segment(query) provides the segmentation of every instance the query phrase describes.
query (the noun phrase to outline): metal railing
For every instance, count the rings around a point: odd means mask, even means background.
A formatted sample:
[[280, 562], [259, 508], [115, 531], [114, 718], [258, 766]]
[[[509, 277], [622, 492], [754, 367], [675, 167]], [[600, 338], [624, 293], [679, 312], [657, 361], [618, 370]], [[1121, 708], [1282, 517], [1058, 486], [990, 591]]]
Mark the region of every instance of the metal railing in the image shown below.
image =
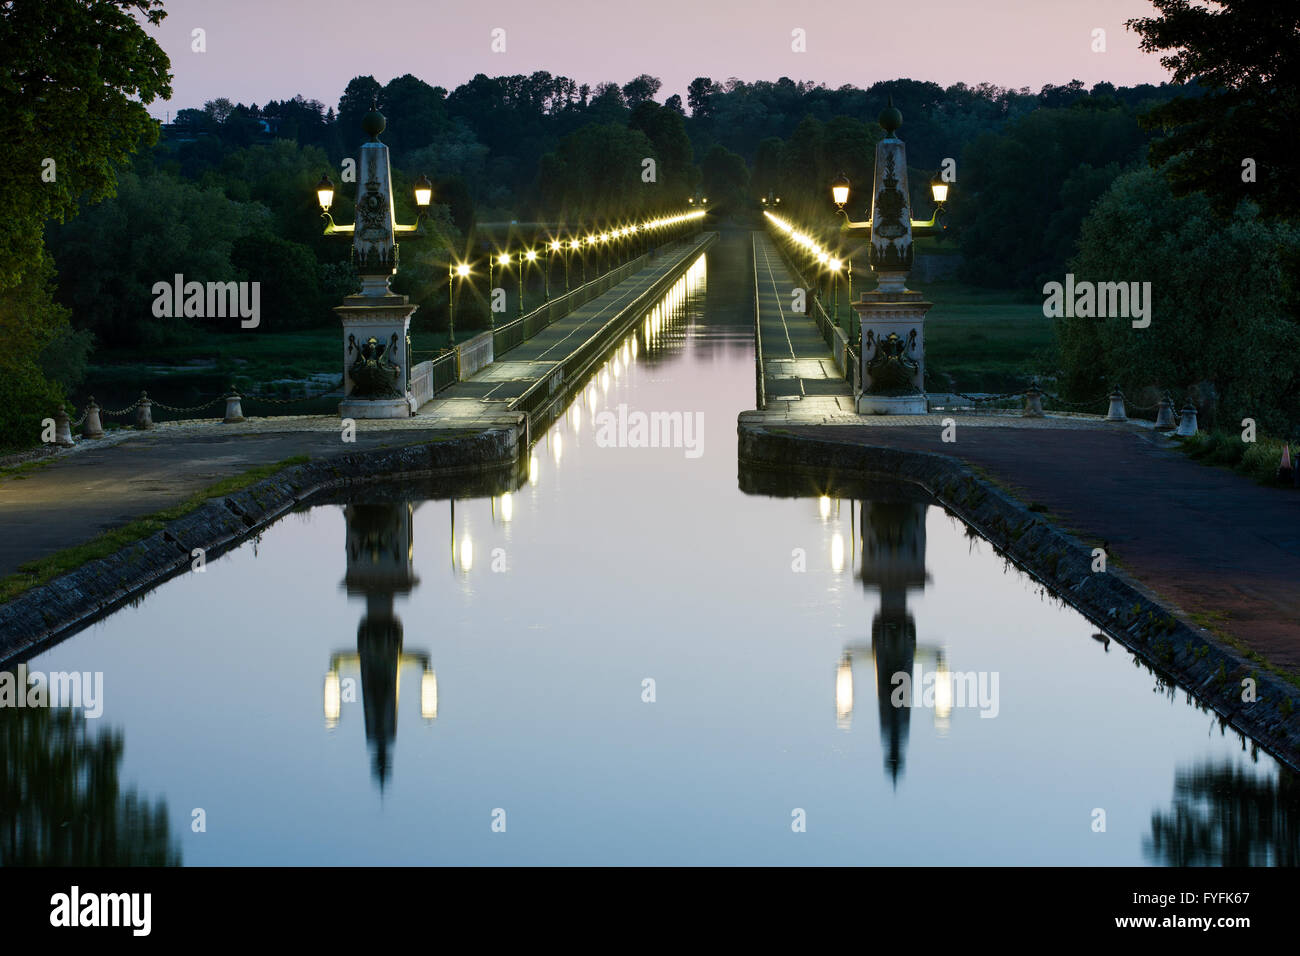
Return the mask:
[[551, 324], [625, 279], [645, 266], [649, 258], [648, 253], [630, 260], [564, 294], [550, 300], [529, 313], [493, 329], [493, 354], [496, 359], [534, 336]]
[[562, 361], [551, 375], [536, 382], [508, 405], [511, 410], [524, 412], [528, 416], [530, 432], [534, 421], [557, 397], [564, 395], [566, 382], [579, 380], [599, 357], [635, 321], [628, 318], [629, 314], [638, 314], [660, 298], [680, 279], [683, 272], [715, 234], [703, 234], [687, 240], [691, 245], [678, 262], [601, 326], [591, 337]]
[[[858, 339], [853, 335], [852, 331], [843, 329], [827, 314], [820, 298], [813, 297], [812, 306], [807, 313], [817, 326], [832, 355], [846, 380], [855, 384], [856, 367], [850, 357]], [[806, 290], [818, 288], [809, 281], [790, 256], [782, 237], [773, 236], [769, 233], [789, 271]], [[850, 319], [850, 328], [854, 323]]]
[[761, 329], [761, 307], [759, 291], [757, 253], [756, 242], [751, 236], [753, 270], [754, 274], [754, 325], [755, 347], [756, 401], [757, 410], [764, 410], [766, 406], [765, 383]]

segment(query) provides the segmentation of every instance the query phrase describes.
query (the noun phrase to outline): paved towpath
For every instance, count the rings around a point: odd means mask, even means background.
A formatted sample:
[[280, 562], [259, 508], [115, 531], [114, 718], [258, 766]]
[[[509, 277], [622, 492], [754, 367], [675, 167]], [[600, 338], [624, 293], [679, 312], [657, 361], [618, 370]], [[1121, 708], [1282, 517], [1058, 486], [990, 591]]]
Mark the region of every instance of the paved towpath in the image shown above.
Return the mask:
[[767, 233], [755, 232], [752, 237], [759, 326], [762, 344], [764, 384], [767, 408], [775, 410], [797, 410], [801, 416], [823, 420], [855, 412], [851, 386], [839, 371], [831, 351], [812, 315], [792, 311], [792, 291], [799, 285]]

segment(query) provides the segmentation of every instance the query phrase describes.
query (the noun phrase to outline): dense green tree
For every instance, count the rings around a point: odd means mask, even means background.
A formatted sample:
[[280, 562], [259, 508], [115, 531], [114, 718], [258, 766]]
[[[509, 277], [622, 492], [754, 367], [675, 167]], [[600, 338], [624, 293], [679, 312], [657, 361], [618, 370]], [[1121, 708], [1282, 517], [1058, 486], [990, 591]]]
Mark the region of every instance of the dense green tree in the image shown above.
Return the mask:
[[156, 25], [164, 18], [160, 0], [13, 0], [0, 5], [0, 145], [0, 166], [9, 182], [0, 195], [0, 289], [17, 284], [24, 270], [39, 261], [42, 230], [50, 219], [62, 221], [75, 213], [81, 196], [97, 202], [113, 194], [115, 163], [126, 159], [133, 149], [156, 138], [156, 123], [147, 115], [146, 104], [170, 95], [168, 58], [140, 22]]
[[19, 283], [0, 292], [0, 339], [5, 345], [0, 351], [0, 449], [22, 448], [40, 442], [42, 420], [53, 415], [67, 390], [77, 383], [91, 343], [89, 333], [71, 331], [68, 310], [56, 304], [52, 298], [53, 265], [39, 248], [36, 260], [28, 264]]
[[394, 154], [430, 145], [449, 125], [445, 104], [446, 91], [440, 87], [434, 87], [408, 73], [392, 80], [383, 88], [379, 101], [381, 110], [401, 119], [387, 129], [382, 137]]
[[634, 110], [642, 103], [652, 102], [662, 85], [662, 81], [658, 78], [646, 74], [642, 74], [622, 86], [622, 92], [628, 107]]
[[634, 107], [629, 120], [629, 129], [643, 132], [652, 145], [651, 157], [655, 158], [657, 166], [656, 173], [659, 195], [654, 199], [665, 205], [680, 203], [691, 191], [694, 184], [693, 151], [681, 114], [646, 99]]
[[382, 85], [371, 75], [356, 76], [348, 82], [340, 98], [338, 109], [338, 123], [345, 153], [351, 155], [357, 146], [364, 138], [361, 122], [364, 116], [379, 99], [383, 91]]
[[[1207, 95], [1179, 97], [1154, 107], [1144, 115], [1145, 124], [1168, 134], [1152, 143], [1150, 163], [1163, 166], [1179, 196], [1202, 190], [1222, 215], [1231, 211], [1242, 198], [1257, 202], [1266, 214], [1294, 217], [1300, 213], [1300, 157], [1296, 149], [1295, 119], [1300, 113], [1300, 5], [1276, 0], [1151, 0], [1158, 15], [1130, 20], [1127, 25], [1139, 34], [1144, 52], [1162, 52], [1161, 63], [1172, 72], [1175, 83], [1197, 84]], [[1247, 177], [1243, 165], [1247, 159], [1254, 162], [1253, 174]]]
[[261, 321], [259, 327], [269, 332], [279, 332], [334, 322], [329, 308], [340, 303], [328, 300], [322, 295], [320, 269], [316, 257], [308, 247], [268, 232], [258, 231], [238, 237], [231, 245], [230, 264], [245, 280], [259, 282]]
[[1245, 417], [1255, 418], [1261, 430], [1289, 436], [1300, 424], [1300, 370], [1293, 358], [1300, 350], [1300, 326], [1287, 290], [1294, 290], [1300, 256], [1300, 228], [1259, 218], [1258, 208], [1245, 202], [1227, 221], [1220, 217], [1203, 194], [1175, 197], [1161, 170], [1139, 169], [1117, 178], [1084, 221], [1077, 255], [1069, 264], [1078, 281], [1151, 282], [1151, 326], [1133, 329], [1130, 318], [1065, 318], [1058, 322], [1065, 388], [1079, 399], [1094, 398], [1119, 381], [1132, 396], [1145, 387], [1169, 389], [1179, 401], [1189, 386], [1207, 382], [1218, 406], [1207, 410], [1208, 424], [1235, 424]]
[[232, 202], [217, 188], [203, 188], [159, 173], [143, 178], [128, 172], [120, 174], [117, 199], [86, 210], [78, 219], [50, 232], [49, 243], [60, 269], [59, 299], [76, 316], [78, 327], [93, 331], [101, 342], [112, 345], [142, 345], [183, 340], [189, 336], [190, 322], [181, 318], [162, 318], [153, 316], [154, 284], [182, 274], [186, 281], [231, 281], [243, 279], [229, 259], [233, 244], [242, 235], [267, 227], [272, 216], [261, 204]]
[[744, 208], [753, 204], [748, 166], [741, 156], [716, 143], [706, 155], [701, 165], [702, 187], [712, 207]]
[[1037, 288], [1045, 278], [1059, 278], [1073, 249], [1077, 228], [1092, 203], [1122, 166], [1140, 161], [1145, 139], [1133, 115], [1124, 109], [1096, 110], [1075, 108], [1043, 109], [1022, 116], [999, 133], [988, 133], [975, 140], [966, 150], [958, 167], [957, 193], [949, 207], [965, 258], [965, 276], [970, 282], [1001, 287]]
[[653, 154], [653, 146], [643, 132], [614, 123], [585, 126], [564, 139], [556, 151], [543, 157], [538, 168], [537, 191], [549, 218], [567, 221], [586, 221], [624, 215], [662, 200], [661, 193], [641, 180], [642, 159]]
[[754, 165], [753, 184], [758, 194], [765, 197], [769, 192], [775, 192], [779, 195], [783, 185], [784, 177], [783, 172], [785, 143], [780, 137], [768, 137], [759, 144]]
[[711, 115], [713, 98], [717, 91], [714, 83], [710, 77], [696, 77], [688, 86], [687, 103], [693, 119], [708, 120]]
[[[273, 217], [272, 231], [285, 238], [321, 250], [325, 249], [315, 187], [322, 173], [331, 168], [324, 150], [313, 147], [303, 148], [292, 140], [277, 140], [265, 145], [258, 145], [232, 150], [224, 155], [219, 165], [198, 176], [198, 185], [222, 190], [229, 199], [239, 203], [256, 202], [269, 209]], [[349, 211], [355, 187], [336, 181], [340, 210]]]

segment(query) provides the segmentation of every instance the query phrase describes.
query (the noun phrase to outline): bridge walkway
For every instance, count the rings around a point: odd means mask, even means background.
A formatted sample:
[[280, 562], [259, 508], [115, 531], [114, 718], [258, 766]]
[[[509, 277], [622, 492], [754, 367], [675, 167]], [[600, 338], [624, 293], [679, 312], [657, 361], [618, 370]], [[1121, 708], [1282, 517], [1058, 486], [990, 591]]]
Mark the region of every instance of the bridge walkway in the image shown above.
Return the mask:
[[617, 285], [554, 322], [466, 380], [451, 385], [420, 407], [415, 416], [432, 427], [465, 428], [494, 426], [512, 410], [513, 404], [534, 386], [558, 373], [612, 322], [666, 277], [688, 264], [701, 253], [715, 234], [703, 233], [661, 249], [655, 261]]
[[[838, 418], [854, 411], [852, 386], [841, 371], [821, 329], [811, 315], [794, 311], [794, 290], [801, 286], [766, 233], [755, 231], [752, 235], [756, 301], [756, 321], [760, 346], [766, 409], [816, 419], [826, 416]], [[812, 308], [811, 293], [808, 289], [808, 307]]]

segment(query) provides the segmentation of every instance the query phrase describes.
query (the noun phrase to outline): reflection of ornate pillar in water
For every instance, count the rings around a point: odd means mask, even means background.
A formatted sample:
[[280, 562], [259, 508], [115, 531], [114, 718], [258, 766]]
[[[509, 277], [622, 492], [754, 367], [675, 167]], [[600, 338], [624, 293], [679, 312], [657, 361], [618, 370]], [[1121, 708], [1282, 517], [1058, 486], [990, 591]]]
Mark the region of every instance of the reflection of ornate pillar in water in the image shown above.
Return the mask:
[[395, 740], [398, 692], [398, 673], [403, 657], [403, 627], [394, 610], [394, 596], [409, 593], [418, 582], [413, 568], [413, 514], [410, 502], [400, 501], [372, 504], [348, 504], [344, 510], [347, 529], [347, 571], [343, 582], [349, 596], [364, 596], [367, 607], [357, 630], [357, 659], [359, 663], [366, 738], [373, 749], [374, 772], [382, 789], [391, 768], [390, 750]]
[[904, 706], [895, 707], [892, 700], [896, 685], [895, 674], [912, 675], [916, 648], [916, 625], [906, 606], [907, 589], [923, 590], [927, 581], [925, 566], [925, 519], [928, 506], [924, 503], [875, 501], [862, 504], [862, 583], [880, 590], [881, 604], [872, 621], [872, 651], [875, 663], [876, 689], [886, 767], [895, 783], [903, 768], [910, 718], [910, 699], [904, 698]]

